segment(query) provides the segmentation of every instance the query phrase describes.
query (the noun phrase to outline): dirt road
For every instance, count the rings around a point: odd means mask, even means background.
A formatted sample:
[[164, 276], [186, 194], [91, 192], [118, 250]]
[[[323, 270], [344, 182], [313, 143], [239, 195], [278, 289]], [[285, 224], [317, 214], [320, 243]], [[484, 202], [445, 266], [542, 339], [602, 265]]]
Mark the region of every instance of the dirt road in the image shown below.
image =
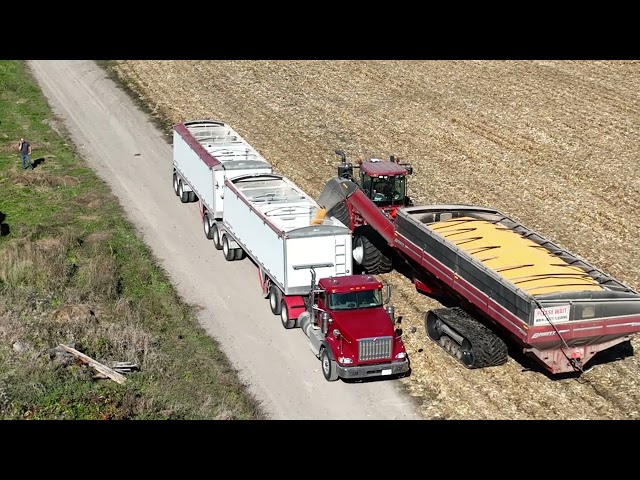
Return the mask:
[[108, 183], [147, 243], [170, 275], [185, 301], [200, 307], [199, 317], [204, 328], [221, 343], [223, 349], [273, 419], [418, 419], [410, 398], [398, 390], [396, 381], [351, 384], [325, 381], [319, 369], [320, 363], [309, 350], [302, 331], [285, 331], [280, 324], [280, 320], [272, 315], [258, 285], [256, 268], [249, 260], [228, 264], [202, 232], [197, 207], [180, 203], [171, 188], [171, 149], [166, 136], [153, 126], [125, 93], [117, 87], [93, 61], [30, 61], [30, 66], [54, 110], [63, 120], [75, 143], [87, 162]]

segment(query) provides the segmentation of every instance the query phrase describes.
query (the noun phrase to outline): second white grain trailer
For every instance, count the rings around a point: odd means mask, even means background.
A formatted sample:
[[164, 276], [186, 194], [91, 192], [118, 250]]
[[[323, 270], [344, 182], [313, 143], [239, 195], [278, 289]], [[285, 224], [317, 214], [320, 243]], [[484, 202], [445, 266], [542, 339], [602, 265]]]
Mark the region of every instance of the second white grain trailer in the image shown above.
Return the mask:
[[311, 287], [313, 269], [317, 278], [352, 275], [352, 237], [350, 229], [333, 217], [327, 217], [321, 225], [311, 225], [319, 209], [317, 202], [286, 177], [275, 174], [263, 174], [238, 177], [224, 181], [225, 213], [222, 223], [221, 239], [224, 258], [230, 261], [240, 259], [246, 254], [258, 265], [263, 289], [269, 297], [272, 313], [280, 315], [283, 301], [288, 306], [289, 318], [294, 319], [305, 309], [300, 297], [308, 294]]

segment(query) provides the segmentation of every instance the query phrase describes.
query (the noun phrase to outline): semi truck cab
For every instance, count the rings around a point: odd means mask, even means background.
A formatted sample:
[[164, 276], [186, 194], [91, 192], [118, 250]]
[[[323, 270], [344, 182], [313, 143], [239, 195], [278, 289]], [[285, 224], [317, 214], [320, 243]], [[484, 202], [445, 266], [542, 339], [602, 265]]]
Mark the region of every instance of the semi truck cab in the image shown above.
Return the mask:
[[309, 295], [307, 309], [298, 319], [298, 324], [309, 338], [309, 346], [321, 361], [323, 374], [328, 381], [340, 379], [360, 379], [383, 376], [401, 376], [410, 372], [409, 360], [402, 338], [402, 331], [397, 327], [394, 308], [390, 303], [391, 287], [387, 286], [387, 295], [383, 294], [384, 286], [375, 276], [361, 274], [320, 279]]

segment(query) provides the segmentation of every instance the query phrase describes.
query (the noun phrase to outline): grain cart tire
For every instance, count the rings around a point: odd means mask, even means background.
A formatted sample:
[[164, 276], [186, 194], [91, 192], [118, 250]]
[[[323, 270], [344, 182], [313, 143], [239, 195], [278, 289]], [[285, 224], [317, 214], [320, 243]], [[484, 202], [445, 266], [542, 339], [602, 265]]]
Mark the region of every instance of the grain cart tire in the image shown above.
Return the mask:
[[392, 270], [392, 252], [389, 246], [385, 244], [384, 240], [369, 224], [355, 229], [353, 241], [353, 258], [356, 263], [361, 266], [365, 273], [374, 275], [378, 274], [387, 273]]
[[179, 182], [177, 173], [174, 172], [173, 175], [173, 189], [176, 196], [179, 196]]
[[281, 315], [282, 297], [282, 293], [280, 289], [276, 286], [272, 285], [269, 291], [269, 301], [271, 310], [274, 315]]
[[289, 318], [289, 313], [288, 308], [283, 298], [281, 301], [281, 311], [280, 315], [282, 324], [285, 329], [291, 329], [295, 327], [296, 321]]
[[213, 239], [213, 231], [212, 231], [210, 219], [208, 213], [205, 213], [203, 217], [203, 225], [204, 233], [207, 239]]
[[188, 203], [189, 199], [189, 192], [185, 191], [184, 188], [182, 180], [178, 180], [178, 194], [182, 203]]
[[221, 237], [219, 229], [216, 223], [214, 223], [211, 227], [212, 233], [212, 237], [214, 244], [215, 248], [218, 250], [222, 250], [223, 246], [221, 241]]
[[338, 378], [337, 363], [331, 359], [326, 347], [321, 350], [321, 358], [322, 372], [325, 379], [330, 382], [336, 381]]
[[231, 261], [235, 260], [235, 249], [231, 248], [230, 249], [229, 241], [227, 235], [223, 235], [222, 238], [222, 248], [224, 257], [227, 261]]

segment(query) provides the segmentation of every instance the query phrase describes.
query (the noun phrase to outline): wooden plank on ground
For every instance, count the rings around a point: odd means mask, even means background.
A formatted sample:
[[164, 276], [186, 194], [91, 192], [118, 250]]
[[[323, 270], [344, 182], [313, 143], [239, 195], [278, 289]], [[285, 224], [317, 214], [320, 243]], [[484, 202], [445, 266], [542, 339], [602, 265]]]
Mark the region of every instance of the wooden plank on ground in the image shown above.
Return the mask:
[[126, 377], [123, 375], [100, 363], [88, 356], [72, 348], [62, 344], [59, 345], [66, 351], [76, 356], [93, 367], [99, 372], [104, 375], [116, 382], [122, 384], [126, 382]]

